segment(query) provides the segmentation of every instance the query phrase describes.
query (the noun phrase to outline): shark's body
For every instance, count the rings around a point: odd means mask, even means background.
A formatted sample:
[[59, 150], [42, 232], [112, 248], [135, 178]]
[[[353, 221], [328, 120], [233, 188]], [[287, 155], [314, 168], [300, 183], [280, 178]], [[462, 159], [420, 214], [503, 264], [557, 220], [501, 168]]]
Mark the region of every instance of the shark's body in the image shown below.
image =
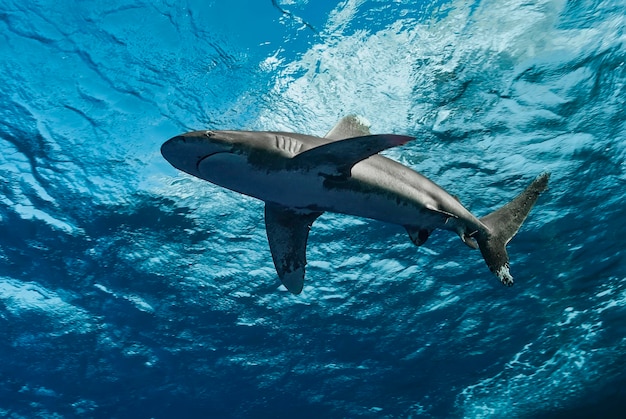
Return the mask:
[[278, 275], [289, 291], [298, 294], [302, 291], [306, 261], [306, 244], [310, 227], [317, 217], [327, 211], [363, 217], [404, 226], [415, 245], [422, 245], [434, 229], [455, 231], [469, 247], [480, 249], [489, 267], [505, 285], [512, 285], [505, 246], [519, 228], [541, 192], [547, 187], [548, 175], [539, 176], [525, 191], [503, 208], [481, 219], [476, 218], [454, 197], [436, 184], [415, 171], [376, 153], [385, 149], [406, 143], [414, 138], [400, 135], [369, 135], [369, 130], [358, 118], [350, 116], [345, 118], [323, 138], [299, 134], [278, 132], [218, 131], [196, 131], [169, 139], [161, 148], [163, 156], [175, 167], [190, 174], [227, 188], [265, 201], [266, 228], [270, 247]]

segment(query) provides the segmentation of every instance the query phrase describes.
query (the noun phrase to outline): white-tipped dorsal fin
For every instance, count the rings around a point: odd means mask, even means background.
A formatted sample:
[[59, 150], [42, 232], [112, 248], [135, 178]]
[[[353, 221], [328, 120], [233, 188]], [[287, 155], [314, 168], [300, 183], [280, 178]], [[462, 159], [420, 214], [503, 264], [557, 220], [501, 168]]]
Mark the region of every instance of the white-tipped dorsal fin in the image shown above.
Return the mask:
[[333, 140], [340, 140], [355, 137], [370, 135], [370, 122], [364, 118], [356, 115], [348, 115], [340, 120], [325, 136], [325, 138]]

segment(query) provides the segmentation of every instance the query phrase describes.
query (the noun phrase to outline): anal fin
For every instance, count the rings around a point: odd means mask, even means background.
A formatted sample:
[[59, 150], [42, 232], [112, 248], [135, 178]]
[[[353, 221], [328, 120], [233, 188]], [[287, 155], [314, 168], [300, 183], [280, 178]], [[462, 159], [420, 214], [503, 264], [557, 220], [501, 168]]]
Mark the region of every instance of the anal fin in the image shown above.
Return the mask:
[[416, 246], [420, 246], [424, 244], [428, 239], [433, 229], [422, 228], [418, 226], [405, 226], [410, 239]]
[[278, 276], [285, 287], [293, 294], [299, 294], [303, 288], [306, 262], [306, 246], [311, 225], [323, 212], [304, 212], [268, 202], [265, 206], [265, 219], [267, 236], [273, 260]]

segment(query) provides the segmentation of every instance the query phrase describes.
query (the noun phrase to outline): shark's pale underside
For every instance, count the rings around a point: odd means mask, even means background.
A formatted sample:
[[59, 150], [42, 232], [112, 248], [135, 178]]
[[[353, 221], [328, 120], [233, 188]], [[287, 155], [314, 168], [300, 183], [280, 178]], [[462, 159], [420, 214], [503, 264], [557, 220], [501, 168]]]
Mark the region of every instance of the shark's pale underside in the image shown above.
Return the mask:
[[310, 228], [316, 219], [326, 211], [368, 218], [404, 226], [413, 244], [422, 245], [434, 229], [455, 231], [467, 246], [480, 250], [490, 270], [508, 287], [513, 284], [505, 247], [518, 230], [539, 196], [547, 187], [549, 174], [541, 174], [518, 196], [498, 210], [481, 218], [474, 217], [456, 198], [419, 173], [378, 153], [386, 149], [404, 144], [414, 138], [400, 135], [371, 135], [368, 127], [359, 117], [349, 116], [343, 119], [323, 138], [295, 133], [238, 131], [194, 131], [171, 138], [161, 146], [162, 155], [177, 169], [231, 190], [257, 198], [265, 202], [265, 222], [269, 245], [278, 275], [285, 287], [296, 295], [303, 290], [306, 260], [306, 246]]

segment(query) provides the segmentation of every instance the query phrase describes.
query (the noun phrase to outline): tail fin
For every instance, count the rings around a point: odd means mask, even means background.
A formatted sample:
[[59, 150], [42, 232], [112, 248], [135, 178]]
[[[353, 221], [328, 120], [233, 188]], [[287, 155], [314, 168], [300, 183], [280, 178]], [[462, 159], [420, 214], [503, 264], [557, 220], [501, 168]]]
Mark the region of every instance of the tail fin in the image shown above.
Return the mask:
[[539, 176], [521, 193], [506, 205], [482, 218], [480, 220], [488, 229], [484, 234], [478, 234], [476, 238], [481, 252], [489, 268], [501, 281], [505, 286], [512, 286], [514, 281], [509, 271], [509, 261], [506, 246], [519, 229], [542, 192], [546, 190], [548, 185], [549, 173], [544, 173]]

